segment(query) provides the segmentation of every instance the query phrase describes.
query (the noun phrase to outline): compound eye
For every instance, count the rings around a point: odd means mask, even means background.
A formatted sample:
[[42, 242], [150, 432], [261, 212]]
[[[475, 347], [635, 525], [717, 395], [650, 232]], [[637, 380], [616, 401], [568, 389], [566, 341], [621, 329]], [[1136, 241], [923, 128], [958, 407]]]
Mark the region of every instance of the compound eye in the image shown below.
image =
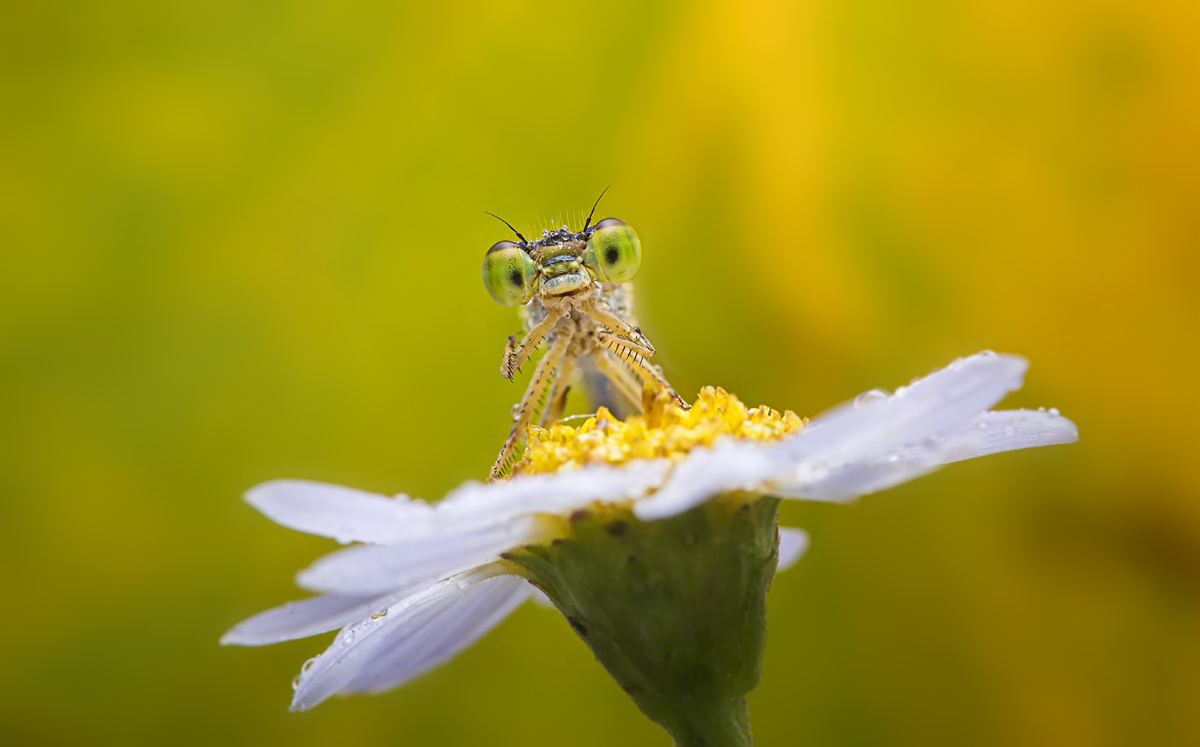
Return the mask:
[[494, 300], [505, 306], [517, 306], [528, 302], [533, 295], [538, 268], [526, 252], [517, 243], [510, 241], [501, 241], [492, 246], [485, 256], [483, 267], [483, 280], [487, 290]]
[[588, 240], [584, 260], [585, 264], [596, 278], [602, 282], [615, 283], [626, 283], [635, 276], [640, 266], [640, 242], [634, 230], [623, 221], [613, 218], [607, 218], [596, 224], [593, 234]]

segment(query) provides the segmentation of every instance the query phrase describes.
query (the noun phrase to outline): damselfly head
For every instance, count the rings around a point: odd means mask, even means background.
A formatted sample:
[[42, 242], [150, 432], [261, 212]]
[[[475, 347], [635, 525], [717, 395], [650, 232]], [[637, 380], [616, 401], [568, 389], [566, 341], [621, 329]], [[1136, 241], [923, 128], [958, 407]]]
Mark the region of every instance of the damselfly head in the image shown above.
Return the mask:
[[540, 293], [546, 296], [574, 295], [588, 288], [595, 282], [618, 284], [631, 281], [639, 269], [641, 256], [640, 241], [631, 227], [619, 219], [607, 218], [592, 226], [590, 216], [582, 232], [572, 232], [566, 225], [555, 231], [546, 230], [538, 240], [530, 242], [514, 229], [519, 241], [500, 241], [488, 250], [483, 265], [483, 281], [490, 295], [505, 307], [523, 305]]

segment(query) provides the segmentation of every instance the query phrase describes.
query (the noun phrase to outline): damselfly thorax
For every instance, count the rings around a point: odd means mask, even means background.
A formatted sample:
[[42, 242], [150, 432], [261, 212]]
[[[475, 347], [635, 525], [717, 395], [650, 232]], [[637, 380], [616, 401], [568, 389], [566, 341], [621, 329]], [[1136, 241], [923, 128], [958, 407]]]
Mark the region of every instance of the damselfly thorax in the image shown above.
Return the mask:
[[490, 472], [490, 481], [506, 476], [511, 467], [516, 446], [529, 423], [550, 424], [561, 416], [572, 381], [583, 366], [596, 369], [635, 408], [640, 408], [644, 387], [666, 391], [683, 409], [689, 406], [674, 392], [658, 367], [646, 362], [656, 351], [632, 318], [632, 290], [628, 283], [640, 268], [640, 241], [631, 227], [616, 218], [607, 218], [592, 226], [590, 214], [582, 231], [575, 233], [565, 226], [530, 243], [514, 228], [518, 241], [502, 241], [492, 246], [485, 257], [482, 276], [489, 293], [502, 305], [519, 306], [526, 333], [521, 340], [511, 335], [506, 345], [500, 375], [510, 380], [541, 343], [546, 348], [519, 403], [513, 407], [511, 430]]

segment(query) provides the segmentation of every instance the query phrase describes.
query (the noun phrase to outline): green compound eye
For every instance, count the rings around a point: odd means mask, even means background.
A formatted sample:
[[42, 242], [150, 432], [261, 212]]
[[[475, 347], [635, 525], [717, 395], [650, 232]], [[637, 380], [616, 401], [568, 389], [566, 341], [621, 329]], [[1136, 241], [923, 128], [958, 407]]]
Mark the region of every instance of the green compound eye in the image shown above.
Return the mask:
[[516, 306], [528, 302], [534, 293], [534, 282], [538, 273], [537, 266], [517, 242], [501, 241], [492, 246], [487, 252], [483, 265], [483, 280], [487, 290], [494, 300], [505, 306]]
[[623, 283], [632, 279], [636, 274], [640, 265], [640, 242], [634, 230], [623, 221], [613, 218], [607, 218], [598, 223], [587, 243], [587, 248], [583, 258], [585, 265], [599, 281], [610, 283]]

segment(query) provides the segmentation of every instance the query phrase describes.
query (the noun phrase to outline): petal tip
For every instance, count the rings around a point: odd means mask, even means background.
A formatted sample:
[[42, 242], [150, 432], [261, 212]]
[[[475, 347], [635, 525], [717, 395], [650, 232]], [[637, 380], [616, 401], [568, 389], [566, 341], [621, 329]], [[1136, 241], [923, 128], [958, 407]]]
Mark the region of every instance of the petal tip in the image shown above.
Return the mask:
[[784, 571], [791, 567], [804, 555], [808, 548], [810, 540], [808, 533], [800, 529], [782, 526], [778, 528], [779, 534], [779, 541], [777, 567], [777, 573]]
[[1065, 434], [1064, 439], [1061, 443], [1065, 444], [1078, 442], [1079, 438], [1079, 432], [1077, 424], [1072, 420], [1058, 416], [1062, 420]]
[[238, 624], [224, 633], [219, 640], [219, 645], [224, 646], [250, 646], [263, 645], [254, 640], [252, 636], [248, 635], [245, 622]]
[[279, 479], [265, 482], [255, 485], [244, 492], [243, 498], [246, 502], [261, 512], [265, 512], [267, 506], [273, 499], [278, 497], [280, 489], [299, 482], [294, 480]]

